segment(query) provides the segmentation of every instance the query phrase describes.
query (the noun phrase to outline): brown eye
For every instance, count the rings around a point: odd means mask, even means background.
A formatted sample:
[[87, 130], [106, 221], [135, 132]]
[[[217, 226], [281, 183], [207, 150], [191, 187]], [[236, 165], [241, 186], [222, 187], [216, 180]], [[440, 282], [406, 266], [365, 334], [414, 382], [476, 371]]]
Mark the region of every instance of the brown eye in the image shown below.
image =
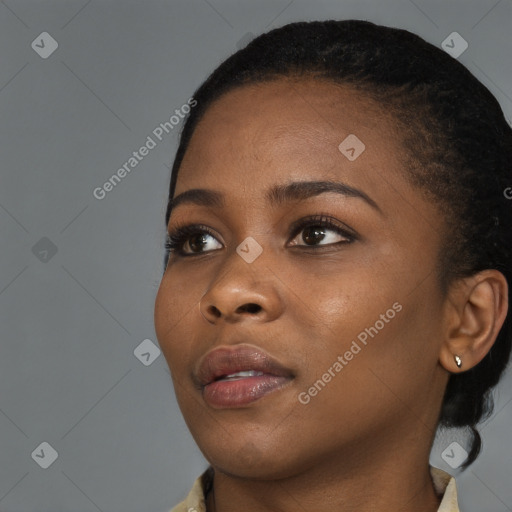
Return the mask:
[[294, 238], [290, 244], [293, 246], [311, 246], [309, 247], [330, 245], [342, 243], [350, 243], [356, 238], [329, 220], [324, 218], [315, 221], [309, 220], [304, 221], [294, 228]]
[[181, 256], [192, 256], [206, 253], [223, 247], [218, 241], [215, 235], [210, 229], [205, 226], [197, 225], [185, 226], [175, 228], [168, 233], [166, 243], [166, 250], [170, 253], [175, 253]]
[[186, 247], [187, 243], [192, 252], [201, 252], [201, 249], [205, 246], [206, 246], [208, 241], [207, 238], [209, 235], [202, 234], [198, 234], [196, 235], [195, 235], [190, 238], [185, 242], [184, 247]]

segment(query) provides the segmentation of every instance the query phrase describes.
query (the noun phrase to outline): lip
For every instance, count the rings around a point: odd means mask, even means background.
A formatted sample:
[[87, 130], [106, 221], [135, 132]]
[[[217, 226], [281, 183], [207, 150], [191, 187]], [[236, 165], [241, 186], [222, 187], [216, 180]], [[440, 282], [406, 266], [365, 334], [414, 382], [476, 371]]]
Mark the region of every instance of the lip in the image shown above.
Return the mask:
[[[292, 371], [281, 364], [264, 351], [251, 345], [240, 344], [232, 347], [220, 347], [210, 351], [202, 360], [196, 375], [201, 388], [204, 400], [211, 406], [215, 408], [232, 408], [243, 407], [259, 399], [268, 394], [282, 389], [293, 377]], [[257, 375], [245, 376], [232, 380], [224, 380], [225, 377], [243, 371], [259, 372]]]

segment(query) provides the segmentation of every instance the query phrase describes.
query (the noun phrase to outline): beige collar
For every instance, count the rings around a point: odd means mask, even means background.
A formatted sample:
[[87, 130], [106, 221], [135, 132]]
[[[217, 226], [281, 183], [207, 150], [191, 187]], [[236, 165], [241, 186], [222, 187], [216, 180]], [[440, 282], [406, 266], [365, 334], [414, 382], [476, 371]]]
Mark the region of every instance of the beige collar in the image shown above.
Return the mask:
[[[213, 470], [210, 466], [201, 476], [196, 479], [186, 499], [174, 507], [170, 512], [206, 512], [205, 496], [211, 486], [213, 477]], [[460, 512], [458, 505], [456, 483], [454, 478], [446, 472], [436, 467], [430, 466], [430, 470], [434, 487], [439, 496], [443, 496], [438, 512]]]

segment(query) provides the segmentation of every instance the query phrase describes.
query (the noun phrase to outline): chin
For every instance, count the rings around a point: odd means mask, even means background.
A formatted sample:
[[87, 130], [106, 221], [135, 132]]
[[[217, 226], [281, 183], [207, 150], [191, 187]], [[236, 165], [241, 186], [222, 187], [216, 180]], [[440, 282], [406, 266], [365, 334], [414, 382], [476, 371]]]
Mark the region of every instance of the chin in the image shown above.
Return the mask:
[[216, 431], [206, 438], [195, 438], [198, 445], [208, 462], [217, 470], [232, 477], [260, 480], [277, 480], [291, 477], [301, 472], [306, 459], [298, 453], [287, 453], [282, 449], [286, 446], [292, 450], [296, 450], [301, 444], [291, 444], [275, 439], [269, 439], [268, 434], [262, 433], [259, 437], [252, 432], [245, 436], [230, 435], [226, 431], [222, 436]]
[[216, 470], [233, 478], [267, 481], [284, 479], [292, 477], [299, 473], [297, 464], [288, 464], [280, 458], [279, 453], [274, 452], [272, 456], [260, 458], [258, 463], [254, 461], [245, 463], [230, 456], [219, 457], [220, 460], [211, 460], [210, 463]]

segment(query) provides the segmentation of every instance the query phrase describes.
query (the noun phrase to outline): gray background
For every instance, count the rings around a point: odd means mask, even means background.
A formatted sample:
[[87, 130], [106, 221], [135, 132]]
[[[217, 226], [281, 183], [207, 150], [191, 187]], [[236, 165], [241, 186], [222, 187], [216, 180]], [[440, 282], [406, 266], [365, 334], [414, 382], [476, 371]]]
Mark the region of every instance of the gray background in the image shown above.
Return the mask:
[[[272, 1], [193, 0], [189, 1], [97, 0], [39, 1], [0, 0], [0, 241], [0, 510], [5, 512], [56, 511], [167, 511], [181, 499], [206, 465], [180, 417], [163, 354], [146, 367], [133, 353], [145, 338], [157, 343], [153, 323], [153, 304], [162, 270], [165, 207], [170, 165], [176, 146], [179, 125], [102, 200], [95, 199], [91, 191], [102, 184], [145, 142], [148, 135], [185, 103], [210, 70], [253, 35], [292, 21], [335, 18], [358, 18], [409, 29], [437, 45], [455, 30], [469, 42], [469, 48], [459, 57], [496, 95], [510, 120], [512, 98], [512, 0], [434, 1], [430, 0]], [[496, 392], [496, 413], [483, 427], [484, 449], [477, 462], [462, 474], [448, 466], [440, 454], [453, 441], [466, 443], [460, 432], [446, 432], [435, 441], [431, 462], [457, 476], [461, 507], [464, 512], [500, 512], [512, 509], [511, 375], [509, 371]], [[51, 56], [43, 60], [30, 45], [45, 30], [60, 44]], [[31, 454], [45, 441], [58, 452], [58, 458], [45, 470]]]

